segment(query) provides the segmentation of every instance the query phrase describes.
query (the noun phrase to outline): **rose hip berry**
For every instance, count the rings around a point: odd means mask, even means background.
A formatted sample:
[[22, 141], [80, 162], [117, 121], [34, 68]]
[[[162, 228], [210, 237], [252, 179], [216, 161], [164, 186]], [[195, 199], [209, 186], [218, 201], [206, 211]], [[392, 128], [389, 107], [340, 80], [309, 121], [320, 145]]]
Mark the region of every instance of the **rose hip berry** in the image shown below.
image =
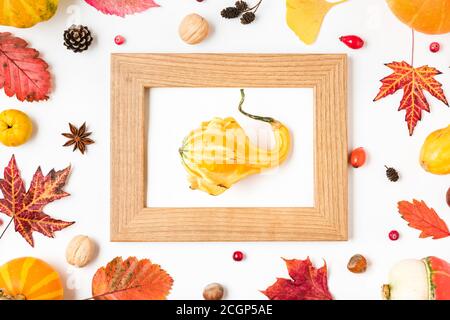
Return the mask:
[[364, 165], [366, 161], [366, 153], [364, 149], [365, 148], [360, 147], [356, 149], [355, 149], [351, 152], [350, 159], [350, 163], [354, 168], [358, 168]]
[[347, 36], [343, 36], [339, 38], [339, 40], [352, 49], [359, 49], [363, 47], [364, 45], [364, 40], [358, 36], [354, 35], [349, 35]]
[[429, 48], [431, 52], [435, 53], [439, 51], [440, 49], [440, 44], [437, 42], [433, 42], [431, 43]]
[[125, 43], [125, 38], [123, 36], [119, 35], [117, 35], [114, 40], [117, 45], [121, 45]]
[[400, 236], [398, 231], [394, 230], [392, 230], [389, 234], [389, 239], [393, 241], [395, 241], [399, 239], [399, 235]]
[[244, 257], [244, 256], [243, 252], [239, 251], [235, 251], [233, 254], [233, 259], [236, 261], [242, 261]]

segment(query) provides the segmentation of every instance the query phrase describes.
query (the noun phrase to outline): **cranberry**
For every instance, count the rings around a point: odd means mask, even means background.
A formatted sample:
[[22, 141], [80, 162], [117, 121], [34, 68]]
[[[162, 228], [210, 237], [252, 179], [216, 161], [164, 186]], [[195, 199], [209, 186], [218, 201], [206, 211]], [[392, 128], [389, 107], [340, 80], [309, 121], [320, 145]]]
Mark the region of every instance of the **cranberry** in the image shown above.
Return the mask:
[[242, 261], [244, 259], [244, 255], [243, 252], [239, 251], [235, 251], [233, 254], [233, 259], [236, 261]]
[[431, 52], [435, 53], [439, 51], [440, 49], [440, 44], [437, 42], [433, 42], [431, 43], [429, 48]]
[[394, 230], [392, 230], [389, 234], [389, 239], [393, 241], [395, 241], [399, 239], [399, 235], [400, 236], [398, 231]]
[[114, 40], [117, 45], [121, 45], [125, 43], [125, 38], [123, 36], [119, 35], [117, 35]]

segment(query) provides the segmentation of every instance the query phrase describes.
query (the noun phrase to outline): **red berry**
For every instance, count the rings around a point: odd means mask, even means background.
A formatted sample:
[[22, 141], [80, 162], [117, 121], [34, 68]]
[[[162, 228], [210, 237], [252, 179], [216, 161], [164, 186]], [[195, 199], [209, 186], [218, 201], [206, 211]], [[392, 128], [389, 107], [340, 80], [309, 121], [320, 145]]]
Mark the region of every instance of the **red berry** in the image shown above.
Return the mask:
[[203, 2], [205, 0], [197, 0], [197, 2]]
[[233, 254], [233, 259], [236, 261], [242, 261], [244, 257], [244, 256], [243, 252], [239, 251], [235, 251]]
[[394, 230], [392, 230], [389, 234], [389, 239], [393, 241], [395, 241], [399, 239], [399, 235], [400, 236], [398, 231]]
[[437, 42], [433, 42], [431, 43], [429, 48], [431, 52], [435, 53], [439, 51], [440, 49], [440, 44]]
[[3, 224], [3, 221], [4, 220], [0, 219], [0, 228]]
[[121, 45], [125, 43], [125, 38], [123, 36], [119, 35], [117, 35], [114, 40], [117, 45]]
[[354, 149], [351, 153], [350, 157], [350, 161], [351, 165], [355, 168], [358, 168], [364, 165], [366, 161], [366, 154], [364, 148], [360, 147], [361, 148]]
[[343, 36], [339, 38], [341, 42], [342, 42], [348, 46], [350, 48], [355, 49], [359, 49], [363, 47], [364, 45], [364, 40], [358, 36], [354, 35], [346, 35], [348, 36]]

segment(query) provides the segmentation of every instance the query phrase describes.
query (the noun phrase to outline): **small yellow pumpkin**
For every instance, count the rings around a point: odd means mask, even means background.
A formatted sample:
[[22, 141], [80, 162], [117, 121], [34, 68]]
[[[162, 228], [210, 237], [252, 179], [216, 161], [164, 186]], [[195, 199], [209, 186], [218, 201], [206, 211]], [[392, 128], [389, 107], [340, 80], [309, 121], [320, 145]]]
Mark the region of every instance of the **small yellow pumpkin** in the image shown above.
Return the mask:
[[63, 300], [63, 287], [58, 273], [49, 265], [45, 262], [39, 259], [31, 257], [25, 257], [12, 260], [0, 267], [0, 289], [2, 296], [10, 299], [43, 300]]
[[445, 128], [437, 130], [431, 133], [426, 139], [422, 147], [420, 157], [420, 163], [423, 168], [428, 172], [441, 175], [450, 174], [450, 125]]
[[57, 10], [59, 0], [0, 0], [0, 25], [11, 26], [21, 28], [29, 28], [40, 22], [48, 20], [53, 17]]

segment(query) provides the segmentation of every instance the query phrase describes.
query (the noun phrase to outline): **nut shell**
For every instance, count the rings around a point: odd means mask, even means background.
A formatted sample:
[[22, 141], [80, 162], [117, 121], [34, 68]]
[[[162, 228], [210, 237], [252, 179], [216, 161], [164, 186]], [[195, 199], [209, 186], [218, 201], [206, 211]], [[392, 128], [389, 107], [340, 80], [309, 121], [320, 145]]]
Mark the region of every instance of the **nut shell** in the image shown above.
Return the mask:
[[450, 187], [447, 191], [446, 196], [446, 201], [448, 206], [450, 207]]
[[349, 261], [347, 265], [347, 268], [350, 272], [355, 273], [363, 273], [366, 271], [367, 267], [367, 261], [365, 257], [359, 254], [355, 254], [357, 255], [352, 256]]
[[224, 289], [222, 285], [218, 283], [212, 283], [208, 285], [207, 285], [204, 290], [203, 292], [203, 296], [205, 300], [220, 300], [223, 298], [224, 294]]
[[201, 16], [197, 14], [193, 13], [194, 14], [187, 15], [182, 21], [179, 27], [179, 35], [182, 40], [187, 43], [193, 45], [197, 44], [201, 42], [208, 36], [209, 32], [209, 25], [207, 21]]
[[79, 267], [84, 267], [92, 260], [95, 248], [95, 245], [89, 237], [82, 235], [78, 235], [71, 240], [68, 245], [66, 251], [66, 259], [68, 263], [74, 266]]

